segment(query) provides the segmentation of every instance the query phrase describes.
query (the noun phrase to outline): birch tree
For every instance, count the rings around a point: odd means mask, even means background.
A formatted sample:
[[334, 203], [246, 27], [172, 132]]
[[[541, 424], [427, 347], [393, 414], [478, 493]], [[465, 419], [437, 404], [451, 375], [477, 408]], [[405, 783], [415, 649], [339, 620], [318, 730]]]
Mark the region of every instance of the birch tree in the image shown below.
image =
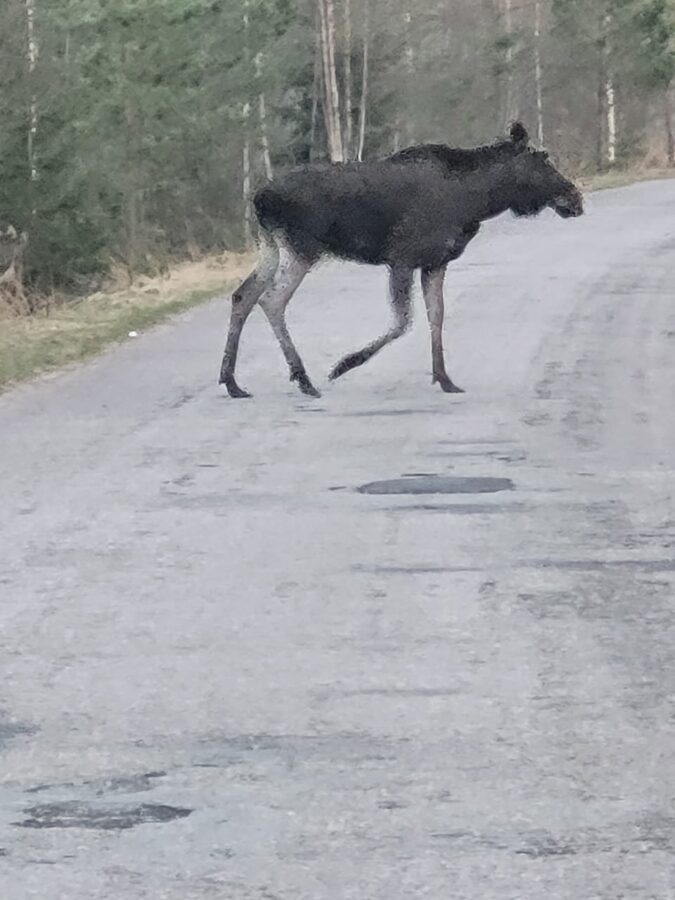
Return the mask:
[[613, 18], [611, 13], [607, 13], [604, 18], [603, 50], [604, 58], [604, 105], [606, 116], [606, 161], [611, 166], [616, 163], [617, 141], [617, 120], [615, 86], [613, 68], [614, 63], [612, 57], [612, 34]]
[[330, 159], [333, 162], [344, 162], [344, 147], [343, 142], [339, 92], [336, 62], [335, 17], [334, 0], [317, 0], [319, 11], [320, 45], [323, 75], [323, 107]]
[[[259, 87], [258, 100], [259, 121], [261, 145], [264, 169], [267, 178], [271, 180], [273, 177], [273, 170], [268, 132], [265, 96], [264, 90]], [[256, 77], [259, 84], [261, 80], [263, 61], [263, 55], [260, 51], [255, 57]]]
[[541, 52], [541, 0], [534, 0], [534, 58], [535, 80], [536, 108], [537, 134], [538, 146], [543, 147], [544, 141], [543, 100], [542, 75]]
[[[30, 94], [29, 101], [28, 132], [27, 140], [28, 162], [31, 183], [35, 185], [38, 179], [38, 173], [36, 147], [39, 119], [37, 97], [35, 83], [35, 75], [38, 58], [38, 46], [36, 34], [35, 15], [35, 0], [25, 0], [27, 43], [27, 62]], [[36, 211], [33, 206], [32, 213]]]
[[504, 115], [504, 124], [507, 125], [516, 119], [518, 114], [514, 85], [514, 39], [513, 16], [512, 0], [502, 0], [503, 4], [505, 55], [505, 92]]
[[359, 111], [359, 128], [357, 152], [357, 160], [362, 162], [365, 142], [365, 137], [367, 114], [369, 70], [370, 17], [370, 0], [364, 0], [364, 18], [362, 48], [362, 68], [361, 87]]
[[351, 0], [344, 0], [344, 51], [343, 55], [344, 61], [344, 149], [346, 158], [350, 158], [353, 150], [353, 124], [352, 120], [353, 112], [352, 90], [353, 92], [351, 59], [352, 53], [352, 23]]

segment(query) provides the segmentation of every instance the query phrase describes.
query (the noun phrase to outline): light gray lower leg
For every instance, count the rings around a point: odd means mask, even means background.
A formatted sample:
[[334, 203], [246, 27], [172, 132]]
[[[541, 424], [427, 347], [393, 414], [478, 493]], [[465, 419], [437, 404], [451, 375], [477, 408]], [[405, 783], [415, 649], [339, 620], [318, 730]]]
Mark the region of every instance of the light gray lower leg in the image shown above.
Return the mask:
[[272, 327], [289, 367], [291, 381], [296, 381], [301, 391], [309, 396], [320, 397], [319, 393], [309, 378], [301, 358], [290, 336], [285, 317], [286, 307], [305, 276], [311, 268], [311, 264], [289, 252], [280, 264], [272, 285], [264, 292], [259, 302]]
[[225, 385], [231, 397], [249, 397], [250, 395], [238, 386], [235, 379], [235, 368], [241, 334], [246, 321], [253, 308], [272, 281], [279, 264], [279, 249], [274, 239], [263, 231], [259, 260], [255, 269], [233, 293], [228, 334], [220, 371], [220, 383]]
[[334, 380], [352, 369], [365, 363], [388, 344], [400, 337], [407, 331], [411, 323], [411, 292], [413, 276], [413, 270], [406, 267], [390, 267], [390, 293], [394, 316], [394, 324], [386, 333], [360, 350], [346, 356], [336, 364], [330, 374], [329, 379]]
[[421, 277], [422, 287], [429, 324], [431, 337], [433, 383], [438, 382], [444, 392], [453, 393], [462, 393], [462, 389], [455, 385], [447, 373], [445, 366], [442, 335], [444, 315], [443, 285], [446, 266], [431, 270], [422, 270]]

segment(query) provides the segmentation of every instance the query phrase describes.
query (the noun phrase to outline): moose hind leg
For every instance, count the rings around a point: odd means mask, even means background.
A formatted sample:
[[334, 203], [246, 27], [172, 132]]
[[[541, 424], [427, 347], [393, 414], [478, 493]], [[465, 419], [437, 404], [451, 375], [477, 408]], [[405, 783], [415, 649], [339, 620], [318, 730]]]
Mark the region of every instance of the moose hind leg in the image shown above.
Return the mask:
[[289, 367], [291, 381], [295, 381], [302, 392], [308, 396], [320, 397], [320, 393], [313, 385], [288, 330], [285, 316], [286, 308], [292, 297], [311, 267], [311, 263], [289, 250], [288, 257], [281, 262], [273, 282], [263, 294], [259, 302], [275, 334]]
[[438, 383], [443, 391], [447, 393], [464, 393], [463, 389], [455, 385], [447, 373], [445, 366], [442, 335], [444, 312], [443, 283], [446, 269], [443, 265], [439, 268], [422, 270], [421, 277], [422, 287], [431, 335], [432, 363], [432, 383]]
[[279, 248], [273, 237], [263, 231], [259, 259], [255, 269], [233, 293], [228, 334], [221, 365], [219, 382], [225, 385], [230, 396], [234, 398], [244, 398], [252, 396], [239, 387], [235, 378], [235, 370], [241, 333], [249, 315], [265, 290], [271, 283], [279, 263]]
[[391, 266], [390, 271], [390, 293], [392, 306], [394, 314], [394, 323], [386, 333], [360, 350], [347, 355], [336, 364], [329, 375], [330, 380], [334, 380], [356, 367], [361, 366], [388, 344], [402, 336], [409, 329], [411, 322], [411, 290], [414, 270], [403, 266]]

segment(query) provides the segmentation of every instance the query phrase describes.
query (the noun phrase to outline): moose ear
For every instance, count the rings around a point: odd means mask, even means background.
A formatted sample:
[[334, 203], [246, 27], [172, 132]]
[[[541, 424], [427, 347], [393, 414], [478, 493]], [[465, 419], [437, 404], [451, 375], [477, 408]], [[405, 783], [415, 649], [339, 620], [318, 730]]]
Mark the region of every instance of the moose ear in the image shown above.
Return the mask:
[[519, 122], [515, 122], [511, 127], [509, 132], [512, 141], [519, 151], [523, 150], [526, 148], [529, 141], [529, 136], [523, 124]]

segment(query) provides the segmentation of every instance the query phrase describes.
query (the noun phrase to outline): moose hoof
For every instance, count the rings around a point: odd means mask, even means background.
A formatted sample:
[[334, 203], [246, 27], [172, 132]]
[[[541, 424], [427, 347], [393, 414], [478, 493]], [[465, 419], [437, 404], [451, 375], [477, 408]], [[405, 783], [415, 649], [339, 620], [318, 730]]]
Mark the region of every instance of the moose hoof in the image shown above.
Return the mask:
[[439, 383], [442, 391], [446, 393], [456, 394], [460, 394], [465, 393], [465, 390], [454, 384], [451, 379], [447, 378], [439, 379], [434, 380]]
[[345, 373], [348, 369], [341, 363], [336, 364], [330, 372], [328, 377], [331, 381], [335, 380]]
[[297, 372], [291, 374], [290, 380], [296, 382], [301, 392], [306, 395], [315, 398], [320, 398], [321, 396], [320, 392], [316, 389], [305, 372]]
[[221, 376], [220, 383], [224, 384], [230, 397], [234, 399], [238, 399], [251, 398], [252, 395], [238, 386], [234, 378]]

